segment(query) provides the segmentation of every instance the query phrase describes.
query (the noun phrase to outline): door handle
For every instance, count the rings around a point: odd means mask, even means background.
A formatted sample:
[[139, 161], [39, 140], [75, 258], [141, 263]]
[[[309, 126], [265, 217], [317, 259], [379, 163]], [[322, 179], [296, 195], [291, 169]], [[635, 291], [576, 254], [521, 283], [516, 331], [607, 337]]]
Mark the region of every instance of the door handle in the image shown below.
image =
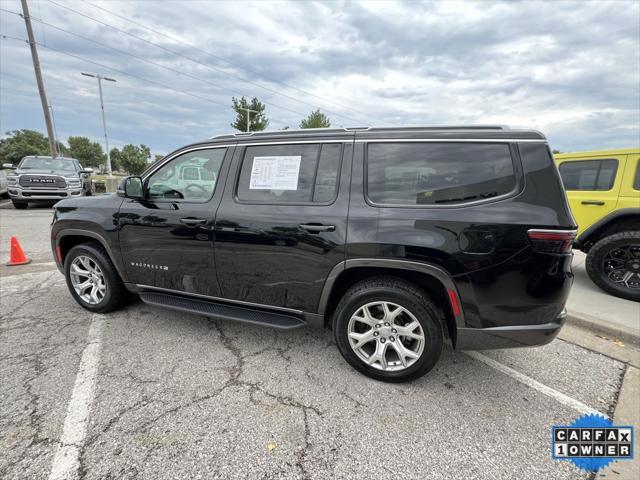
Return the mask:
[[311, 233], [330, 232], [336, 231], [335, 230], [335, 226], [333, 225], [308, 224], [301, 224], [300, 227], [301, 228]]
[[207, 222], [207, 220], [206, 219], [198, 218], [183, 218], [179, 220], [181, 221], [180, 222], [188, 226], [194, 226], [203, 224]]
[[589, 200], [585, 200], [581, 202], [581, 204], [586, 205], [594, 205], [601, 206], [605, 205], [605, 202], [603, 201]]

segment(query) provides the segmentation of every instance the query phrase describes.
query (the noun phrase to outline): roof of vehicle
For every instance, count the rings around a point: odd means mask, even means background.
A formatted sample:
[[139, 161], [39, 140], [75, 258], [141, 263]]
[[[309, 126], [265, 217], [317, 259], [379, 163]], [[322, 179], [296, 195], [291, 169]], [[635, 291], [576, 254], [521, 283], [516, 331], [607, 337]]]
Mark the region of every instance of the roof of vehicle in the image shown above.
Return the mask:
[[70, 160], [77, 161], [77, 160], [71, 157], [67, 157], [61, 156], [56, 157], [41, 155], [28, 155], [24, 157], [23, 157], [21, 161], [28, 158], [37, 158], [57, 160]]
[[591, 157], [612, 156], [619, 155], [636, 154], [640, 154], [640, 148], [621, 148], [623, 149], [618, 149], [598, 150], [592, 151], [570, 152], [566, 153], [554, 154], [554, 159], [559, 160], [573, 158], [584, 158]]
[[448, 126], [364, 127], [342, 128], [312, 129], [249, 132], [240, 132], [216, 136], [202, 143], [207, 143], [213, 141], [236, 141], [244, 143], [269, 140], [289, 139], [338, 137], [356, 137], [360, 139], [444, 139], [482, 139], [515, 140], [523, 139], [530, 140], [547, 140], [543, 134], [533, 129], [514, 129], [501, 125], [452, 125]]

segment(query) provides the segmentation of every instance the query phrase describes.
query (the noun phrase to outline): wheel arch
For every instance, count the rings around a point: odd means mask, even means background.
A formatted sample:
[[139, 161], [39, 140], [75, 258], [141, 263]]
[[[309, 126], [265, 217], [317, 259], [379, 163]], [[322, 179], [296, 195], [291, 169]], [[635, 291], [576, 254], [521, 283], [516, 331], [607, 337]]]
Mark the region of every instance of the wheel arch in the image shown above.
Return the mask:
[[99, 234], [93, 231], [78, 229], [66, 229], [58, 233], [55, 240], [56, 244], [56, 252], [60, 251], [60, 263], [64, 266], [64, 261], [69, 251], [74, 247], [81, 244], [91, 242], [98, 242], [103, 248], [113, 264], [118, 274], [123, 281], [126, 281], [123, 270], [112, 251], [107, 241]]
[[340, 299], [346, 290], [359, 281], [376, 276], [392, 276], [412, 283], [417, 286], [441, 306], [445, 317], [446, 327], [449, 336], [455, 346], [457, 334], [457, 327], [464, 327], [464, 317], [457, 289], [452, 277], [442, 269], [434, 265], [418, 262], [390, 259], [351, 259], [340, 263], [333, 268], [325, 282], [318, 307], [318, 314], [323, 316], [325, 327], [329, 324], [332, 315]]
[[586, 253], [597, 241], [606, 236], [623, 231], [640, 231], [640, 208], [624, 208], [612, 212], [595, 223], [585, 230], [576, 240], [575, 246]]

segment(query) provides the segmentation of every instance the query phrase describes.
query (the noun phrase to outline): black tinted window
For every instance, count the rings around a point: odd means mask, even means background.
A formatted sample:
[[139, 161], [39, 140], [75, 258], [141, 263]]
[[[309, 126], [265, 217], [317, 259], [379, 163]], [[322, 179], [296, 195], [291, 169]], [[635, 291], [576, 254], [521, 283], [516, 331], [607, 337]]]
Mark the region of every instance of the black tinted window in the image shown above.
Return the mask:
[[636, 190], [640, 190], [640, 160], [639, 160], [636, 166], [636, 170], [634, 182], [633, 187]]
[[576, 161], [565, 162], [560, 165], [559, 170], [563, 183], [565, 189], [576, 191], [582, 190], [591, 191], [601, 191], [610, 190], [614, 184], [618, 162], [614, 159], [609, 159], [605, 160], [598, 160]]
[[242, 201], [265, 203], [305, 203], [310, 202], [325, 203], [335, 199], [342, 144], [293, 144], [291, 145], [278, 145], [247, 147], [240, 174], [237, 196]]
[[367, 164], [367, 187], [369, 200], [379, 204], [416, 205], [448, 205], [493, 198], [511, 192], [516, 184], [513, 163], [508, 144], [468, 143], [374, 143], [368, 145]]

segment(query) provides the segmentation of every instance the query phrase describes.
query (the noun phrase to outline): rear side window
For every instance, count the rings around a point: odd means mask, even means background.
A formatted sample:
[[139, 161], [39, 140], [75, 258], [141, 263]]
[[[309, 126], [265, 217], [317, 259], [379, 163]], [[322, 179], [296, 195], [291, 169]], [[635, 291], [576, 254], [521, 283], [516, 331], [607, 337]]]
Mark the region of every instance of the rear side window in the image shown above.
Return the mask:
[[244, 156], [240, 173], [237, 194], [239, 200], [248, 202], [265, 203], [329, 203], [336, 197], [341, 156], [342, 144], [327, 144], [302, 144], [257, 146], [247, 147]]
[[510, 149], [507, 144], [471, 143], [373, 143], [368, 145], [367, 154], [367, 193], [369, 200], [377, 204], [396, 205], [453, 205], [493, 198], [512, 192], [516, 186], [516, 179]]
[[633, 185], [633, 188], [636, 190], [640, 190], [640, 160], [639, 160], [636, 166], [636, 170], [635, 177]]
[[609, 190], [613, 187], [617, 170], [618, 161], [614, 159], [608, 159], [604, 160], [571, 161], [562, 163], [559, 168], [565, 190], [572, 191], [604, 191]]

